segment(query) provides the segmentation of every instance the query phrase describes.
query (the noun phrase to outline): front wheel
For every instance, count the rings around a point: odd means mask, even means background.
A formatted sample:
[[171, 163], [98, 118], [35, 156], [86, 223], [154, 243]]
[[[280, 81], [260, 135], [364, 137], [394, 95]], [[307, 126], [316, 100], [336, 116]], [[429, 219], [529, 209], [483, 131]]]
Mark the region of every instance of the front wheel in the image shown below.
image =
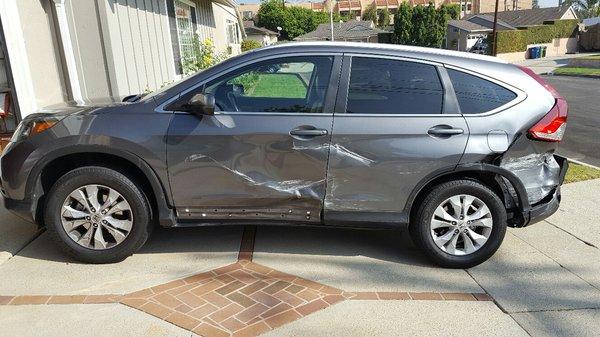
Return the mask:
[[75, 169], [67, 173], [57, 181], [49, 192], [45, 212], [45, 221], [49, 233], [64, 251], [76, 259], [88, 263], [109, 263], [121, 261], [131, 255], [145, 243], [151, 231], [149, 204], [143, 193], [127, 176], [109, 168], [89, 166]]
[[421, 204], [411, 225], [411, 235], [415, 243], [436, 263], [444, 267], [455, 268], [468, 268], [480, 264], [492, 256], [502, 243], [506, 230], [506, 211], [504, 205], [498, 196], [489, 188], [477, 182], [469, 180], [457, 180], [441, 184], [433, 188]]

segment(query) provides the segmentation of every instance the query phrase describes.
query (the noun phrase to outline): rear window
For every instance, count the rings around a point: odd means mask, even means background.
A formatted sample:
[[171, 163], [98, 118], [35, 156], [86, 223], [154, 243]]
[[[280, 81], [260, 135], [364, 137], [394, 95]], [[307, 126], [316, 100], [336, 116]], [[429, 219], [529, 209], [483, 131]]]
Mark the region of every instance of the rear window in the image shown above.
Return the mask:
[[351, 71], [347, 105], [347, 113], [364, 114], [441, 114], [443, 99], [443, 90], [439, 76], [435, 67], [431, 65], [412, 62], [386, 59], [357, 57], [353, 57]]
[[478, 114], [488, 112], [508, 103], [518, 97], [515, 93], [499, 85], [476, 76], [452, 69], [447, 69], [455, 91], [462, 114]]

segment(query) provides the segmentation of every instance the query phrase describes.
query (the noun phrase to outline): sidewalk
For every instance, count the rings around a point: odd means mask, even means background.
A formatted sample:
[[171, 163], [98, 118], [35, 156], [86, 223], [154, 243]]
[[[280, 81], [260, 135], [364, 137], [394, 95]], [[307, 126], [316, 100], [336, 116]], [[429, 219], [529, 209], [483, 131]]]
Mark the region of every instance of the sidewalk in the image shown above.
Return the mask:
[[[546, 221], [527, 228], [508, 230], [503, 246], [489, 261], [468, 270], [452, 270], [434, 267], [412, 246], [406, 234], [392, 231], [361, 231], [345, 229], [275, 227], [259, 227], [254, 235], [237, 227], [220, 227], [170, 230], [158, 230], [141, 252], [118, 264], [106, 265], [84, 265], [67, 259], [43, 234], [0, 266], [0, 333], [9, 336], [53, 336], [74, 335], [97, 336], [228, 336], [232, 334], [251, 336], [416, 336], [596, 336], [600, 328], [600, 235], [599, 180], [564, 185], [561, 209]], [[3, 213], [0, 217], [0, 229], [9, 228], [15, 220]], [[31, 232], [23, 231], [11, 238], [26, 243], [32, 236]], [[6, 241], [0, 241], [0, 250], [7, 250]]]
[[538, 59], [528, 59], [514, 63], [516, 64], [527, 67], [531, 69], [538, 74], [546, 74], [553, 71], [556, 68], [564, 66], [568, 64], [570, 59], [574, 58], [581, 57], [588, 55], [595, 55], [599, 53], [593, 52], [591, 53], [586, 53], [570, 54], [558, 56], [542, 58]]

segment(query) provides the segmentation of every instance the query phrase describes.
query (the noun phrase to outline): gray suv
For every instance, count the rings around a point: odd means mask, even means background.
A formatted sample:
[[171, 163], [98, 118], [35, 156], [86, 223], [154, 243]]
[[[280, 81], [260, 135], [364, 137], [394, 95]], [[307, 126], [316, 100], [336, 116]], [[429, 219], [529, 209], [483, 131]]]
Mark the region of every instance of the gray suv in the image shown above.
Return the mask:
[[522, 227], [540, 221], [557, 210], [567, 161], [554, 153], [566, 127], [567, 103], [551, 86], [526, 68], [520, 68], [491, 57], [434, 49], [376, 44], [334, 43], [291, 43], [250, 51], [153, 93], [128, 97], [124, 101], [58, 107], [24, 118], [1, 157], [1, 181], [5, 207], [45, 227], [58, 244], [77, 259], [97, 264], [123, 260], [145, 244], [155, 223], [169, 228], [221, 224], [281, 224], [360, 227], [365, 228], [408, 228], [415, 243], [438, 265], [459, 268], [474, 266], [488, 259], [501, 245], [507, 226]]

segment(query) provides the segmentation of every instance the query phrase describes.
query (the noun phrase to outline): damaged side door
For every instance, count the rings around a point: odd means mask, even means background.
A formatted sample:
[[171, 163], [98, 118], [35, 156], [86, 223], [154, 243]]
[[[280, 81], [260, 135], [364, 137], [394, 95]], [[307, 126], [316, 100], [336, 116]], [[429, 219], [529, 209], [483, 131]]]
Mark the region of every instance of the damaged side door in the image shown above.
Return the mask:
[[[209, 81], [204, 86], [203, 93], [215, 95], [216, 115], [199, 118], [189, 114], [175, 113], [170, 127], [167, 153], [172, 194], [180, 220], [200, 221], [243, 219], [314, 222], [319, 222], [324, 198], [327, 157], [331, 134], [335, 91], [341, 60], [333, 55], [304, 55], [272, 58], [247, 64]], [[191, 96], [193, 92], [183, 95]]]
[[437, 171], [453, 169], [458, 163], [465, 149], [469, 132], [464, 118], [460, 115], [455, 97], [448, 86], [443, 85], [446, 74], [442, 66], [435, 63], [382, 56], [355, 56], [344, 56], [339, 98], [336, 107], [329, 163], [327, 192], [325, 202], [325, 222], [343, 225], [358, 222], [407, 224], [408, 216], [405, 207], [410, 194], [420, 182]]

